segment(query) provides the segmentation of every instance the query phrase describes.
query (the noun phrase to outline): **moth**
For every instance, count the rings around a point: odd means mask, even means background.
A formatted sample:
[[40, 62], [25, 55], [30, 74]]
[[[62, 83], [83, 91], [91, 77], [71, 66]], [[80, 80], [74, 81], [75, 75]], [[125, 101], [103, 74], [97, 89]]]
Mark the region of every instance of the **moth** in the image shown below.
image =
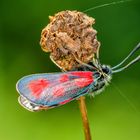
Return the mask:
[[49, 109], [63, 105], [72, 101], [79, 98], [79, 97], [87, 95], [87, 94], [92, 95], [92, 93], [95, 95], [100, 92], [109, 84], [111, 80], [112, 74], [122, 71], [140, 60], [140, 55], [139, 55], [134, 59], [124, 66], [122, 66], [140, 47], [140, 42], [129, 54], [122, 62], [117, 65], [113, 67], [111, 67], [108, 65], [101, 64], [99, 60], [99, 51], [98, 49], [97, 53], [93, 59], [93, 61], [88, 64], [86, 64], [77, 60], [77, 61], [82, 64], [77, 68], [76, 68], [72, 71], [67, 72], [51, 73], [34, 74], [26, 76], [22, 78], [17, 82], [16, 87], [17, 90], [20, 95], [18, 99], [19, 103], [25, 108], [30, 111], [48, 110]]

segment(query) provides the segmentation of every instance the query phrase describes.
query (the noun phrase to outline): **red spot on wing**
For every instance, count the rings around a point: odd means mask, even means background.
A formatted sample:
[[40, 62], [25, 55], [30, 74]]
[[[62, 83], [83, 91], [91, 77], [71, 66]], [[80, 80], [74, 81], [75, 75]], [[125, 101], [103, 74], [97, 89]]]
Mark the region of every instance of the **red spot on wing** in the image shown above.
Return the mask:
[[60, 97], [64, 95], [64, 88], [60, 86], [58, 87], [56, 87], [53, 91], [54, 98], [55, 97]]
[[70, 73], [74, 76], [78, 76], [78, 78], [74, 80], [75, 85], [81, 88], [82, 88], [89, 85], [94, 81], [93, 76], [93, 72], [87, 71], [88, 72], [84, 71], [76, 72], [78, 71], [74, 72], [72, 72]]
[[32, 93], [37, 99], [39, 97], [42, 92], [49, 84], [49, 82], [45, 79], [40, 79], [32, 81], [29, 83], [29, 88], [32, 92]]
[[71, 101], [73, 99], [71, 98], [69, 99], [68, 99], [62, 102], [60, 102], [61, 105], [65, 104]]
[[61, 82], [65, 82], [69, 80], [69, 76], [67, 75], [62, 75], [59, 80]]
[[93, 78], [78, 78], [80, 79], [75, 79], [75, 81], [74, 81], [76, 85], [77, 86], [81, 88], [85, 87], [89, 85], [93, 82]]
[[77, 72], [72, 72], [70, 73], [74, 76], [79, 76], [81, 79], [83, 77], [88, 78], [92, 78], [93, 76], [93, 72], [87, 71], [89, 72], [83, 71], [79, 71], [81, 72], [75, 71]]

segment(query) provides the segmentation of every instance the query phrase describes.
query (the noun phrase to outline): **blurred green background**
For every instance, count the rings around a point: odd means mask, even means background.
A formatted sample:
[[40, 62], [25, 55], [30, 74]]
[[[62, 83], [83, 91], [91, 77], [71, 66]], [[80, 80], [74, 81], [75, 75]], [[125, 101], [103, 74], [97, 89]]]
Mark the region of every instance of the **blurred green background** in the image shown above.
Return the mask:
[[[84, 140], [84, 136], [81, 118], [78, 106], [77, 101], [74, 101], [61, 107], [46, 111], [38, 112], [34, 113], [27, 111], [20, 106], [17, 101], [18, 95], [15, 88], [15, 85], [18, 79], [25, 75], [33, 73], [48, 72], [55, 72], [60, 70], [49, 60], [49, 55], [42, 51], [39, 44], [41, 30], [49, 23], [48, 16], [53, 15], [59, 11], [66, 10], [77, 10], [82, 11], [92, 7], [106, 3], [112, 2], [113, 0], [58, 0], [48, 1], [50, 0], [20, 0], [6, 1], [2, 0], [0, 6], [0, 83], [0, 140], [78, 140]], [[93, 140], [140, 140], [140, 62], [125, 71], [113, 76], [112, 83], [102, 93], [94, 98], [87, 97], [86, 100], [92, 136], [93, 136]], [[88, 15], [93, 17], [96, 19], [96, 23], [94, 27], [98, 32], [98, 39], [101, 43], [100, 56], [101, 62], [112, 66], [120, 62], [140, 40], [140, 1], [132, 0], [134, 1], [125, 3], [101, 8], [87, 12]]]

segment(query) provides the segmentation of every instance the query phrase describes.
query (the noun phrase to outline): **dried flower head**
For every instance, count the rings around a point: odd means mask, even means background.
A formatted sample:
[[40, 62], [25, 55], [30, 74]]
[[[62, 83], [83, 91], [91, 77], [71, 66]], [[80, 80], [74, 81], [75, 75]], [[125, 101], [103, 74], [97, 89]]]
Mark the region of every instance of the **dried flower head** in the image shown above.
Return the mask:
[[70, 70], [75, 67], [77, 66], [78, 62], [76, 61], [74, 55], [79, 60], [85, 63], [92, 61], [92, 59], [98, 48], [100, 44], [97, 40], [96, 36], [97, 32], [96, 30], [91, 27], [95, 23], [95, 19], [86, 15], [84, 13], [76, 11], [70, 11], [66, 10], [68, 11], [63, 11], [58, 13], [53, 16], [50, 16], [50, 23], [42, 30], [40, 43], [42, 48], [45, 52], [50, 52], [51, 59], [52, 58], [55, 62], [55, 63], [61, 67], [65, 70]]

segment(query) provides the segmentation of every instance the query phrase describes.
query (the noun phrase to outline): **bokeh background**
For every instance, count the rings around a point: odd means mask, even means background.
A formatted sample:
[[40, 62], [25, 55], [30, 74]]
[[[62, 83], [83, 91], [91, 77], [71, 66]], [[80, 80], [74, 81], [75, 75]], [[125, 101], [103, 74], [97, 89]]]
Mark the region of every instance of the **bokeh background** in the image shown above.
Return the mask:
[[[17, 101], [18, 95], [15, 88], [15, 85], [18, 79], [25, 75], [36, 73], [61, 71], [49, 60], [49, 55], [42, 51], [39, 44], [41, 30], [49, 23], [48, 16], [53, 15], [59, 11], [66, 10], [76, 10], [83, 11], [89, 8], [106, 3], [112, 2], [112, 0], [57, 0], [39, 0], [41, 1], [33, 0], [21, 0], [3, 1], [0, 2], [0, 139], [3, 140], [77, 140], [84, 140], [84, 136], [81, 118], [78, 106], [77, 101], [74, 101], [61, 107], [46, 111], [38, 112], [34, 113], [27, 111], [20, 106]], [[137, 63], [136, 65], [120, 73], [114, 75], [111, 84], [99, 95], [94, 98], [87, 97], [86, 100], [91, 131], [94, 140], [140, 140], [140, 63]], [[94, 27], [98, 32], [98, 39], [101, 43], [100, 56], [101, 62], [113, 66], [121, 61], [140, 40], [140, 0], [133, 0], [133, 1], [101, 8], [87, 12], [86, 13], [96, 19], [96, 23]]]

